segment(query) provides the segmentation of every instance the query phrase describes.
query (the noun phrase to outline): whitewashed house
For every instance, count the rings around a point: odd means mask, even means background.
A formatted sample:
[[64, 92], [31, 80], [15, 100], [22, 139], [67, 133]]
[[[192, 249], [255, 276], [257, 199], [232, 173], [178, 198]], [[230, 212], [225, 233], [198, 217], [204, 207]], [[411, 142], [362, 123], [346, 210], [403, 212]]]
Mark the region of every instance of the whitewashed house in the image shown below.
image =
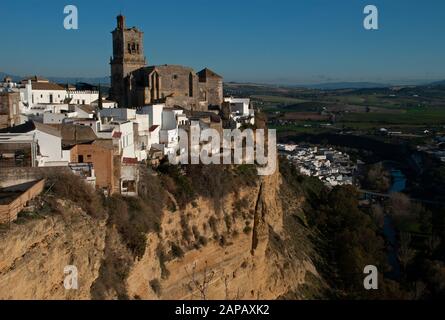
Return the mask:
[[91, 91], [87, 90], [83, 91], [79, 90], [68, 90], [66, 96], [66, 97], [71, 105], [72, 104], [91, 105], [93, 102], [98, 100], [99, 96], [99, 92], [97, 91]]
[[236, 123], [236, 128], [240, 127], [247, 124], [254, 125], [255, 123], [254, 109], [252, 107], [249, 98], [243, 98], [225, 97], [224, 102], [230, 106], [231, 116], [232, 120]]
[[32, 121], [29, 121], [24, 124], [0, 130], [1, 141], [6, 140], [10, 143], [15, 143], [20, 144], [20, 141], [29, 141], [29, 145], [36, 146], [31, 151], [33, 164], [31, 165], [40, 167], [47, 166], [67, 166], [70, 160], [69, 152], [62, 152], [62, 139], [60, 131], [48, 125]]
[[[118, 106], [117, 102], [102, 98], [102, 108], [104, 109], [117, 108]], [[95, 100], [96, 101], [91, 102], [91, 105], [97, 108], [99, 107], [99, 99]]]
[[149, 114], [137, 114], [135, 109], [121, 108], [108, 108], [100, 111], [100, 117], [106, 121], [111, 121], [115, 120], [122, 121], [129, 121], [133, 123], [134, 143], [135, 155], [139, 162], [147, 159], [148, 153], [150, 147]]

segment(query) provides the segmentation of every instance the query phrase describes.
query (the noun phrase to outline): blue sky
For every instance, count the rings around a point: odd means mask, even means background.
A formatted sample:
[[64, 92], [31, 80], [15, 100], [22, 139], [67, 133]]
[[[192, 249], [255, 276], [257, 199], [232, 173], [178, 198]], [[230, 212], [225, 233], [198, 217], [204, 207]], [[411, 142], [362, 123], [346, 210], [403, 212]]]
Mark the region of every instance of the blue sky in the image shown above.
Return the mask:
[[[3, 2], [0, 7], [0, 29], [2, 33], [2, 47], [0, 51], [0, 71], [21, 75], [37, 74], [47, 76], [92, 77], [109, 75], [109, 58], [111, 54], [111, 32], [116, 25], [115, 16], [120, 12], [126, 16], [128, 26], [137, 26], [145, 32], [145, 54], [150, 64], [184, 64], [199, 70], [207, 66], [224, 76], [227, 81], [243, 81], [294, 84], [346, 81], [404, 82], [445, 79], [445, 1], [441, 0], [269, 0], [181, 0], [143, 1], [91, 0], [87, 1], [25, 0]], [[368, 4], [375, 4], [379, 10], [379, 31], [368, 31], [363, 28], [363, 8]], [[63, 7], [68, 4], [77, 5], [79, 12], [79, 29], [67, 31], [63, 27]]]

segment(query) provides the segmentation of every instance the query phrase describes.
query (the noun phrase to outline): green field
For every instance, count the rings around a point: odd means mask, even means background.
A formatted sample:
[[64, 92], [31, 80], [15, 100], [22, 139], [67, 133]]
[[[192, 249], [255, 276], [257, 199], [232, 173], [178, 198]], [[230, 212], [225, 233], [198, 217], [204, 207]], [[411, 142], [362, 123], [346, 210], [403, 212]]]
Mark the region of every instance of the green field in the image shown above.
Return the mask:
[[306, 100], [295, 98], [282, 96], [278, 96], [258, 95], [254, 95], [250, 97], [254, 100], [259, 100], [265, 103], [270, 104], [285, 104], [283, 105], [305, 102]]
[[344, 115], [341, 120], [343, 122], [357, 123], [386, 124], [390, 124], [425, 125], [431, 124], [432, 125], [445, 124], [445, 108], [441, 107], [421, 107], [419, 108], [411, 108], [407, 109], [402, 113], [397, 114], [377, 113], [352, 113]]

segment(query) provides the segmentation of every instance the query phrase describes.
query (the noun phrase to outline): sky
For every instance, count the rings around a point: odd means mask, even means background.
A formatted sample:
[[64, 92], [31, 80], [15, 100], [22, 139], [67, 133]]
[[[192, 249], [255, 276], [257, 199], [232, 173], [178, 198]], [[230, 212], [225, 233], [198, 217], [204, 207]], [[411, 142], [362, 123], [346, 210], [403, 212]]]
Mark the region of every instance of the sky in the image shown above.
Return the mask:
[[[300, 84], [355, 81], [390, 83], [404, 83], [445, 79], [445, 0], [252, 0], [164, 0], [160, 1], [124, 0], [24, 0], [20, 1], [3, 1], [0, 7], [0, 71], [21, 76], [36, 74], [43, 76], [72, 77], [101, 77], [110, 75], [109, 59], [112, 52], [111, 32], [116, 26], [116, 16], [120, 13], [126, 16], [127, 26], [136, 26], [144, 31], [145, 54], [149, 64], [179, 64], [193, 67], [197, 72], [207, 66], [229, 81], [286, 84]], [[379, 10], [379, 30], [365, 30], [363, 9], [368, 4], [374, 4]], [[64, 30], [64, 5], [74, 4], [78, 9], [78, 30]]]

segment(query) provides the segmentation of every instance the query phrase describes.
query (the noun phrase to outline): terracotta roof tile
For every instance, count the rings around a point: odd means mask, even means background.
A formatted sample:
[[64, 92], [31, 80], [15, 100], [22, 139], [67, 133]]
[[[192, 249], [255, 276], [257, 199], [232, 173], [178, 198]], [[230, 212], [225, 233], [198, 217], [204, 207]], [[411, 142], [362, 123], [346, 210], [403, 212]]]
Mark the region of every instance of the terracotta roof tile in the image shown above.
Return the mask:
[[122, 135], [122, 132], [119, 132], [117, 131], [113, 133], [112, 137], [118, 139], [120, 139]]
[[126, 164], [138, 164], [138, 162], [137, 158], [130, 158], [124, 157], [122, 160], [123, 163]]

